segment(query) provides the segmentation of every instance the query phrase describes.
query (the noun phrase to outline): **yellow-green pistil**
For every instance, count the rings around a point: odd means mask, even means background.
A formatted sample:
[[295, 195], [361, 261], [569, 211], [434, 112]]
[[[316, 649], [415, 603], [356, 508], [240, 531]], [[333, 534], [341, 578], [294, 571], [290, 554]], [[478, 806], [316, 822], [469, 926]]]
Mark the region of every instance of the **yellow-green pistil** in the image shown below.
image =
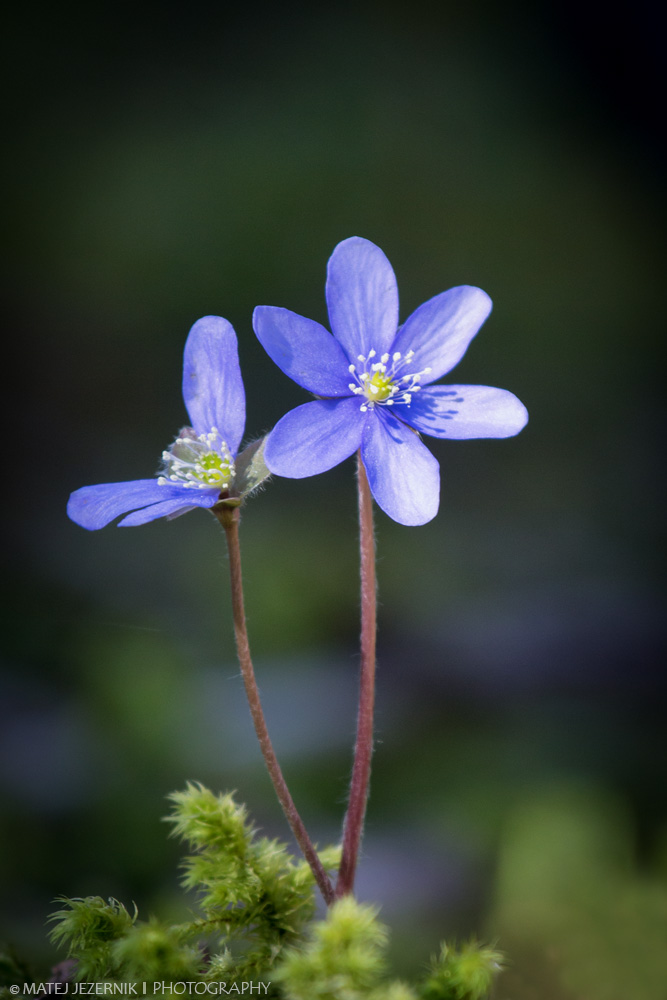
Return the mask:
[[376, 402], [381, 402], [389, 398], [392, 394], [392, 390], [394, 383], [390, 376], [378, 370], [377, 369], [366, 383], [366, 393], [370, 399]]

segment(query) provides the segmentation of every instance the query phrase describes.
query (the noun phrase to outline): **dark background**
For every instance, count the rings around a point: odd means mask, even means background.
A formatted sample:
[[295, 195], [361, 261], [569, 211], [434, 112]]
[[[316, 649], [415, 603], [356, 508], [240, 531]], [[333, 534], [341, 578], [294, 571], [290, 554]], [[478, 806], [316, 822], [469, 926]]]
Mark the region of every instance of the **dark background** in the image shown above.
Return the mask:
[[[178, 846], [165, 838], [165, 795], [191, 779], [238, 792], [266, 833], [285, 838], [285, 828], [255, 745], [235, 662], [222, 534], [205, 512], [140, 528], [88, 534], [65, 518], [66, 496], [80, 485], [150, 476], [185, 416], [180, 394], [182, 348], [192, 322], [210, 312], [228, 317], [238, 334], [248, 401], [247, 437], [256, 437], [307, 396], [274, 367], [253, 337], [250, 315], [255, 304], [282, 305], [325, 323], [325, 261], [339, 240], [357, 234], [380, 244], [396, 269], [404, 318], [425, 299], [457, 283], [480, 284], [494, 299], [494, 311], [452, 379], [512, 389], [530, 409], [530, 425], [512, 441], [429, 442], [442, 468], [441, 514], [426, 527], [409, 529], [377, 516], [380, 594], [378, 742], [358, 895], [377, 904], [391, 929], [395, 972], [414, 976], [444, 936], [492, 936], [512, 956], [499, 998], [661, 1000], [667, 975], [667, 816], [660, 498], [664, 224], [659, 108], [664, 106], [657, 26], [647, 3], [628, 4], [598, 16], [591, 6], [507, 4], [349, 4], [326, 8], [192, 4], [24, 7], [4, 16], [6, 295], [3, 658], [0, 675], [1, 937], [44, 969], [59, 957], [46, 942], [44, 923], [56, 894], [114, 896], [166, 918], [186, 912], [177, 891]], [[350, 462], [314, 480], [275, 480], [245, 511], [242, 530], [250, 633], [269, 722], [289, 782], [315, 840], [336, 841], [344, 806], [355, 717], [358, 615], [354, 469]]]

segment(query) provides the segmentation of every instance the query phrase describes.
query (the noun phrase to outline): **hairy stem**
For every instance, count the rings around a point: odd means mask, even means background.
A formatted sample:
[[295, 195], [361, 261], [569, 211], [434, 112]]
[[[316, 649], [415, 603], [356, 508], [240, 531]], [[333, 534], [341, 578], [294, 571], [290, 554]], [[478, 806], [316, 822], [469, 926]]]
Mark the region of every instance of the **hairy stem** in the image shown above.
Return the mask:
[[261, 703], [251, 658], [245, 618], [241, 561], [239, 539], [239, 509], [227, 506], [214, 511], [225, 531], [229, 555], [233, 619], [238, 657], [251, 715], [264, 760], [279, 801], [296, 840], [311, 869], [325, 901], [329, 905], [334, 899], [333, 886], [316, 852], [294, 803], [284, 778], [270, 739]]
[[367, 476], [360, 453], [358, 453], [358, 495], [360, 535], [361, 619], [361, 639], [360, 689], [355, 753], [347, 812], [344, 823], [342, 857], [335, 893], [337, 899], [352, 892], [367, 803], [373, 745], [373, 727], [376, 643], [376, 605], [375, 544], [373, 524], [373, 503]]

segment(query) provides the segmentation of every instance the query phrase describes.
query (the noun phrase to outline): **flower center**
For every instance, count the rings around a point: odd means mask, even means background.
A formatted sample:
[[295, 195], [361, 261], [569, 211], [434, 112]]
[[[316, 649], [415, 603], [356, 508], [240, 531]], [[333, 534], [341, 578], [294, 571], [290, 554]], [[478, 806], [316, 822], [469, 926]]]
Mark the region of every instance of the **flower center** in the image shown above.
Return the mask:
[[403, 356], [400, 351], [390, 355], [386, 353], [382, 355], [379, 362], [371, 362], [378, 353], [372, 348], [367, 356], [359, 355], [358, 360], [364, 370], [358, 373], [356, 365], [351, 364], [348, 369], [357, 381], [349, 384], [350, 390], [356, 395], [363, 397], [360, 408], [363, 413], [377, 405], [410, 404], [412, 395], [420, 389], [419, 383], [422, 376], [430, 372], [432, 368], [426, 368], [420, 372], [411, 372], [401, 375], [400, 371], [409, 365], [414, 355], [414, 351], [410, 350]]
[[366, 381], [365, 391], [369, 398], [377, 402], [382, 402], [390, 397], [395, 386], [390, 376], [380, 371], [375, 371], [370, 379]]
[[163, 485], [173, 483], [190, 488], [206, 489], [215, 488], [222, 490], [229, 487], [234, 477], [235, 468], [232, 456], [225, 441], [221, 439], [219, 432], [214, 426], [208, 434], [196, 435], [192, 428], [184, 427], [170, 447], [162, 453], [163, 474], [158, 477], [158, 484]]

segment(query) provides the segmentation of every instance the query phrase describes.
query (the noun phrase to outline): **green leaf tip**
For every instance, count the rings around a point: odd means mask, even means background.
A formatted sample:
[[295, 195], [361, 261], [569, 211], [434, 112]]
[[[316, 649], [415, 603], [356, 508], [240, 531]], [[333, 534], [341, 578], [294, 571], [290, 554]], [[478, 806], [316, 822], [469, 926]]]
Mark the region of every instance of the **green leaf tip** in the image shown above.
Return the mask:
[[380, 987], [385, 970], [385, 952], [388, 936], [387, 929], [378, 921], [376, 908], [356, 902], [350, 895], [332, 904], [325, 919], [314, 924], [305, 947], [289, 952], [274, 975], [289, 1000], [334, 1000], [338, 997], [344, 997], [348, 1000], [364, 1000]]
[[57, 901], [64, 904], [64, 908], [51, 915], [48, 919], [58, 923], [50, 931], [49, 936], [54, 943], [58, 944], [69, 940], [71, 948], [86, 947], [94, 941], [113, 941], [131, 927], [136, 919], [136, 913], [131, 917], [124, 905], [111, 897], [106, 901], [97, 895], [83, 898], [74, 898], [60, 897]]
[[199, 978], [204, 969], [205, 962], [203, 953], [196, 945], [188, 944], [185, 939], [188, 935], [189, 928], [173, 927], [166, 926], [152, 917], [147, 923], [136, 924], [123, 938], [115, 942], [112, 950], [113, 958], [117, 966], [129, 980], [148, 981], [163, 979], [176, 981]]
[[[185, 790], [171, 794], [172, 812], [167, 819], [172, 825], [172, 832], [186, 842], [193, 852], [184, 861], [183, 886], [198, 891], [200, 905], [209, 924], [225, 934], [247, 939], [269, 949], [281, 949], [294, 942], [313, 915], [315, 907], [313, 874], [305, 861], [296, 861], [281, 842], [260, 836], [248, 819], [245, 807], [237, 803], [231, 793], [215, 795], [201, 785], [190, 783]], [[339, 863], [340, 851], [330, 847], [320, 855], [326, 868], [333, 868]]]
[[62, 897], [58, 901], [64, 904], [63, 908], [52, 914], [48, 919], [55, 924], [48, 935], [56, 945], [68, 945], [68, 956], [77, 958], [76, 978], [80, 980], [103, 979], [112, 972], [114, 965], [112, 954], [113, 944], [131, 931], [137, 918], [137, 910], [131, 915], [123, 904], [112, 898], [105, 900], [97, 895], [84, 898], [71, 898]]
[[504, 962], [503, 954], [491, 947], [484, 946], [476, 941], [472, 940], [457, 947], [442, 943], [440, 955], [432, 959], [429, 976], [423, 986], [420, 995], [421, 1000], [484, 1000], [489, 994], [496, 976], [502, 970]]

